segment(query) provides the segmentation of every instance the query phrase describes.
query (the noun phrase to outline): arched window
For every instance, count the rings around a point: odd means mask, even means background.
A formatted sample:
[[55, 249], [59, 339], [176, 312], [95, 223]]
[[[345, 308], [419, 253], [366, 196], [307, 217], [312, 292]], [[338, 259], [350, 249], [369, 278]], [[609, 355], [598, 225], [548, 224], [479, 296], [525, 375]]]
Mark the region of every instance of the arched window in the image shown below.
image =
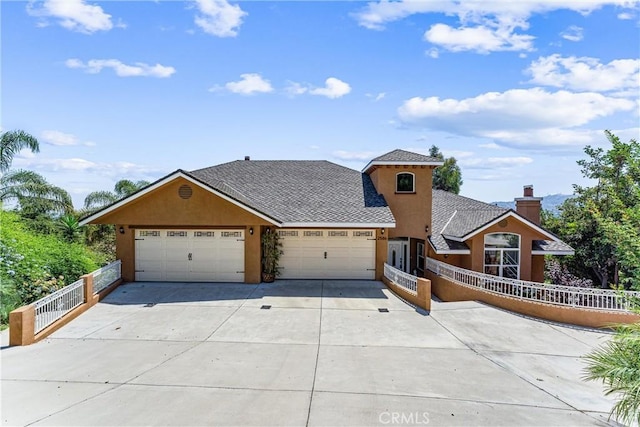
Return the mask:
[[512, 233], [491, 233], [484, 236], [484, 273], [508, 278], [519, 279], [520, 257], [520, 235]]
[[415, 182], [413, 173], [404, 172], [396, 174], [396, 192], [401, 193], [411, 193], [415, 192]]

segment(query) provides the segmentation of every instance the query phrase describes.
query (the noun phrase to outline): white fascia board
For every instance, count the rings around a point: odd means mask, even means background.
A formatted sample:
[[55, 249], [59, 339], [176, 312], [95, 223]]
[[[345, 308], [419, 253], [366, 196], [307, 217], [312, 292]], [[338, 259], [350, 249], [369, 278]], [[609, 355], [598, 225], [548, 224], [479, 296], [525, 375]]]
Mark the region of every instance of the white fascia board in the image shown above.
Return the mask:
[[567, 256], [574, 255], [576, 251], [570, 250], [572, 251], [563, 251], [557, 250], [559, 251], [531, 251], [532, 255], [548, 255]]
[[82, 226], [115, 210], [170, 182], [178, 178], [183, 178], [190, 182], [223, 199], [255, 215], [277, 226], [282, 226], [277, 221], [243, 204], [189, 176], [180, 171], [176, 171], [157, 182], [130, 196], [125, 198], [114, 204], [95, 213], [81, 221], [80, 224]]
[[445, 163], [441, 161], [435, 162], [422, 162], [414, 161], [410, 162], [398, 161], [371, 161], [361, 172], [365, 173], [373, 166], [382, 166], [389, 165], [406, 166], [404, 165], [413, 166], [441, 166]]
[[445, 236], [445, 237], [452, 240], [463, 242], [476, 235], [499, 222], [504, 219], [508, 217], [512, 217], [527, 225], [550, 239], [557, 242], [560, 242], [560, 239], [552, 234], [543, 229], [539, 226], [530, 221], [525, 218], [518, 215], [513, 211], [507, 211], [506, 213], [498, 217], [492, 221], [479, 228], [460, 238], [461, 237]]
[[288, 223], [282, 223], [279, 227], [286, 228], [365, 228], [369, 229], [374, 228], [395, 228], [396, 226], [395, 222], [393, 223], [335, 223], [313, 222], [290, 222]]
[[426, 239], [431, 247], [436, 253], [437, 254], [455, 254], [466, 255], [470, 255], [471, 253], [470, 249], [464, 250], [465, 249], [453, 250], [438, 250], [433, 244], [430, 239]]
[[470, 255], [472, 251], [468, 250], [436, 250], [436, 253], [439, 254], [451, 254]]

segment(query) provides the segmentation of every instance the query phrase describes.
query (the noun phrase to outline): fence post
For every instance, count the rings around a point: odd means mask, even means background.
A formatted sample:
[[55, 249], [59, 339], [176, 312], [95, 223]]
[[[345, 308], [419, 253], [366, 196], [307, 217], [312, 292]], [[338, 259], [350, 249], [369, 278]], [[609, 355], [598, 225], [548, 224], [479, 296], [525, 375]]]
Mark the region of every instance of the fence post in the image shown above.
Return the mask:
[[96, 302], [94, 298], [93, 291], [93, 274], [86, 274], [80, 277], [83, 280], [84, 284], [85, 303], [89, 304], [89, 306], [93, 306]]
[[19, 346], [32, 344], [35, 339], [35, 308], [32, 304], [27, 306], [24, 306], [10, 312], [9, 317], [9, 322], [10, 346]]
[[417, 279], [417, 296], [418, 300], [422, 303], [425, 310], [430, 311], [431, 307], [431, 280], [419, 277]]

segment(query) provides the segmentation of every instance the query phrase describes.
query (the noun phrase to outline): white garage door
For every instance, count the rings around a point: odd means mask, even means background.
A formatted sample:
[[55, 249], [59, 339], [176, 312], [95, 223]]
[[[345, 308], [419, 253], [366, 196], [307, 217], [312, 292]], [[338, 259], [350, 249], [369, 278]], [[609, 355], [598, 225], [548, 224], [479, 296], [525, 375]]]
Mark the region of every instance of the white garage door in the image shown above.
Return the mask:
[[287, 279], [375, 279], [375, 251], [376, 243], [374, 230], [301, 230], [279, 230], [279, 235], [282, 246], [282, 255], [280, 259], [280, 277]]
[[136, 281], [232, 282], [244, 282], [244, 231], [240, 230], [136, 230], [135, 241], [135, 257]]

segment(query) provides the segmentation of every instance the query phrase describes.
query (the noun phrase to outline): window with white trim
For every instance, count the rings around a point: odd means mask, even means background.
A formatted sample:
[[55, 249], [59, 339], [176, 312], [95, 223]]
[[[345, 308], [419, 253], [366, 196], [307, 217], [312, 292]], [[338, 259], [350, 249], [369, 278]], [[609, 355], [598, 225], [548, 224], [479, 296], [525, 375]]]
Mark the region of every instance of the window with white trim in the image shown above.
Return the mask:
[[396, 192], [401, 193], [415, 193], [415, 177], [413, 173], [405, 172], [396, 174]]
[[512, 233], [492, 233], [484, 235], [484, 273], [507, 278], [519, 279], [520, 267], [520, 235]]

